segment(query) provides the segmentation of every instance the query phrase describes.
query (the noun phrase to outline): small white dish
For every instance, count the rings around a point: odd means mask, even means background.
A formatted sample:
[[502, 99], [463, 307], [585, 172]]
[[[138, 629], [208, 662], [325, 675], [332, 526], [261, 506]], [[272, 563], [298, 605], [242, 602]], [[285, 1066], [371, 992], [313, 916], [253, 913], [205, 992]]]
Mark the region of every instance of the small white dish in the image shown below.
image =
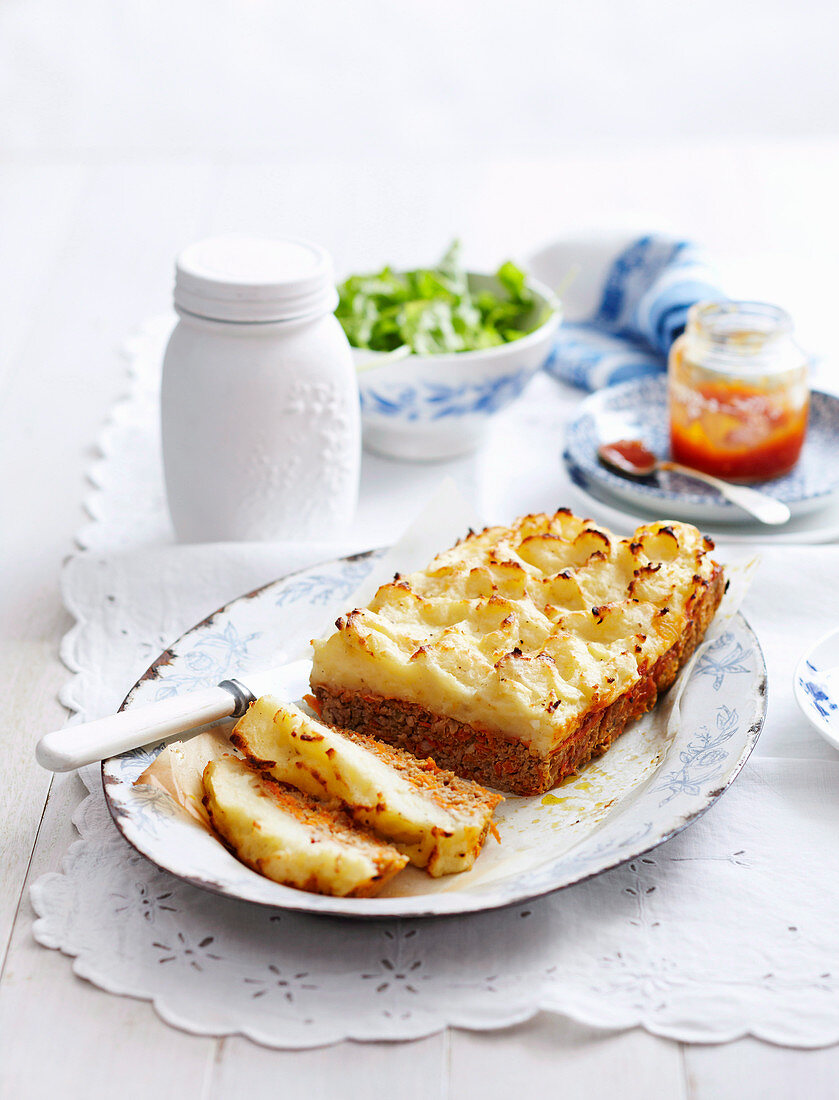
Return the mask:
[[835, 628], [823, 637], [800, 659], [794, 673], [793, 684], [795, 699], [804, 716], [829, 744], [839, 751], [839, 629]]
[[[549, 357], [561, 315], [560, 305], [550, 289], [530, 277], [527, 284], [537, 298], [536, 312], [549, 308], [552, 313], [537, 329], [515, 341], [486, 349], [428, 356], [410, 355], [397, 361], [381, 352], [384, 364], [358, 373], [364, 446], [371, 451], [402, 459], [426, 461], [452, 458], [475, 450], [482, 440], [492, 415], [511, 404]], [[494, 276], [468, 273], [471, 287], [499, 289]], [[368, 364], [380, 354], [366, 349], [352, 349], [356, 364]]]
[[[635, 379], [597, 391], [584, 400], [566, 432], [565, 462], [581, 471], [587, 481], [633, 507], [640, 507], [692, 522], [740, 525], [757, 522], [709, 485], [679, 474], [660, 474], [648, 480], [633, 481], [601, 466], [596, 455], [598, 446], [618, 439], [638, 438], [661, 459], [669, 456], [669, 423], [666, 376], [660, 375]], [[839, 398], [819, 391], [812, 391], [808, 432], [799, 462], [789, 474], [754, 486], [785, 503], [794, 519], [820, 510], [836, 499], [839, 492], [839, 464], [834, 460], [839, 439]]]

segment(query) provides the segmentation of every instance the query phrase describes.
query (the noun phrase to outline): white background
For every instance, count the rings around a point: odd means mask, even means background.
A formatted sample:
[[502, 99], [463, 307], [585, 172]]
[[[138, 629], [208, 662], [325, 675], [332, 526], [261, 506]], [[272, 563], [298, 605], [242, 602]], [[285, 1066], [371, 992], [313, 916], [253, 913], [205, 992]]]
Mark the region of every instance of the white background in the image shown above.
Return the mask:
[[[126, 266], [153, 260], [158, 274], [154, 302], [136, 302], [135, 315], [167, 303], [172, 255], [198, 232], [229, 230], [308, 235], [333, 249], [339, 271], [385, 262], [433, 261], [453, 235], [462, 236], [471, 263], [490, 266], [507, 254], [522, 255], [555, 235], [598, 226], [672, 230], [705, 243], [730, 280], [732, 293], [779, 299], [794, 311], [806, 344], [824, 352], [833, 329], [825, 286], [835, 280], [839, 220], [830, 171], [839, 125], [839, 6], [828, 0], [714, 0], [698, 5], [681, 0], [306, 0], [237, 0], [5, 0], [0, 7], [0, 166], [4, 188], [0, 222], [0, 254], [15, 276], [12, 292], [0, 299], [0, 365], [9, 354], [14, 332], [31, 318], [28, 277], [39, 278], [39, 245], [61, 219], [75, 217], [83, 174], [110, 166], [150, 168], [145, 197], [154, 197], [165, 248], [156, 257], [131, 255], [131, 234], [138, 217], [129, 188], [113, 186], [98, 196], [102, 220], [124, 221], [100, 256], [99, 279], [124, 278]], [[197, 164], [215, 171], [213, 183], [188, 173]], [[825, 278], [808, 279], [808, 267], [817, 267]]]
[[707, 0], [702, 5], [676, 0], [378, 0], [285, 2], [196, 0], [5, 0], [2, 13], [1, 143], [9, 153], [116, 156], [271, 156], [291, 166], [300, 159], [337, 157], [346, 161], [451, 158], [458, 161], [553, 157], [571, 147], [600, 151], [700, 139], [814, 136], [835, 133], [839, 122], [835, 59], [839, 14], [830, 0]]
[[625, 1097], [786, 1097], [803, 1088], [811, 1098], [835, 1096], [839, 1051], [788, 1052], [746, 1040], [722, 1048], [682, 1048], [640, 1032], [605, 1036], [548, 1016], [504, 1034], [438, 1036], [420, 1043], [283, 1054], [236, 1040], [191, 1039], [160, 1024], [148, 1006], [107, 995], [72, 977], [67, 960], [34, 945], [25, 883], [57, 865], [74, 835], [68, 817], [81, 796], [75, 778], [52, 782], [31, 760], [37, 734], [65, 720], [54, 694], [67, 676], [57, 657], [59, 639], [71, 624], [57, 593], [60, 563], [72, 548], [94, 438], [124, 381], [117, 349], [137, 322], [168, 307], [173, 256], [188, 241], [209, 232], [238, 230], [311, 236], [333, 250], [339, 269], [430, 260], [458, 233], [476, 267], [525, 252], [557, 234], [613, 225], [670, 229], [707, 243], [735, 293], [775, 299], [793, 311], [805, 343], [835, 369], [839, 230], [839, 6], [828, 2], [635, 0], [266, 2], [262, 0], [1, 0], [0, 15], [0, 573], [0, 764], [8, 797], [0, 797], [0, 1091], [16, 1096], [173, 1095], [369, 1095], [371, 1078], [381, 1092], [421, 1097], [492, 1097], [552, 1087], [573, 1098], [620, 1090]]

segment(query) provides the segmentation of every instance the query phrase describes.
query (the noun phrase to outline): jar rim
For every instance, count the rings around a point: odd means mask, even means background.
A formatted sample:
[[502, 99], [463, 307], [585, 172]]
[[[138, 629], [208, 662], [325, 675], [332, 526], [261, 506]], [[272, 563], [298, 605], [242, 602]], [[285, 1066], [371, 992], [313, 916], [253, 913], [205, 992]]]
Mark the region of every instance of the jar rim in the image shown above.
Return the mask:
[[786, 310], [767, 302], [748, 300], [700, 301], [690, 308], [684, 337], [686, 354], [691, 362], [710, 372], [740, 377], [776, 376], [806, 366], [807, 357], [794, 339], [792, 318]]
[[731, 350], [734, 343], [745, 351], [754, 350], [775, 339], [792, 335], [794, 328], [790, 314], [782, 308], [770, 303], [754, 300], [724, 300], [720, 301], [701, 301], [691, 306], [688, 313], [688, 327], [698, 335], [714, 344], [725, 345]]

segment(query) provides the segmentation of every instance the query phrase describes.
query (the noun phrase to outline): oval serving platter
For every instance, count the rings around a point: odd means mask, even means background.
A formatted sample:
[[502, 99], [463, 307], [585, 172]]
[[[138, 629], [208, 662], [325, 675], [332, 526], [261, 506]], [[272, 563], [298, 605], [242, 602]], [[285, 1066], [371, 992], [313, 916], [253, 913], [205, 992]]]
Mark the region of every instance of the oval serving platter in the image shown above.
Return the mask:
[[[118, 829], [134, 848], [161, 868], [197, 886], [231, 897], [284, 909], [355, 918], [426, 917], [475, 912], [511, 905], [574, 884], [640, 855], [676, 834], [707, 810], [735, 778], [757, 741], [766, 713], [766, 668], [756, 636], [740, 614], [720, 623], [717, 636], [708, 641], [678, 683], [647, 716], [630, 726], [603, 756], [549, 794], [527, 798], [508, 796], [496, 814], [501, 844], [490, 838], [472, 871], [436, 880], [410, 867], [393, 880], [386, 895], [368, 899], [344, 899], [310, 894], [274, 883], [241, 864], [211, 834], [195, 822], [162, 791], [134, 783], [163, 747], [132, 751], [102, 762], [106, 801]], [[350, 595], [373, 566], [378, 551], [337, 560], [293, 574], [233, 601], [190, 630], [161, 655], [129, 693], [124, 707], [145, 703], [278, 663], [289, 652], [323, 629], [323, 605]]]
[[[567, 429], [564, 456], [566, 464], [579, 470], [587, 479], [624, 502], [693, 522], [746, 523], [751, 519], [712, 487], [677, 473], [662, 473], [648, 479], [634, 481], [605, 468], [597, 459], [598, 445], [623, 438], [640, 438], [659, 458], [669, 458], [669, 419], [666, 375], [642, 377], [597, 391], [583, 401]], [[839, 492], [839, 467], [834, 460], [839, 436], [839, 398], [814, 389], [811, 394], [808, 434], [797, 466], [786, 475], [755, 486], [787, 504], [794, 518], [806, 515], [829, 504]]]

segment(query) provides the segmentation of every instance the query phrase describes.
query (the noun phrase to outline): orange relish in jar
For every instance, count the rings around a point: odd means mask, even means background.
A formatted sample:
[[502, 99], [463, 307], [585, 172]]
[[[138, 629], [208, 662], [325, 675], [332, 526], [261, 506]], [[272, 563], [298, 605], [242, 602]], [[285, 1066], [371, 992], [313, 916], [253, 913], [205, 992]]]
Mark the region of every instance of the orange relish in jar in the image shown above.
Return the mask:
[[756, 482], [781, 476], [796, 466], [806, 434], [809, 403], [806, 356], [792, 338], [792, 323], [787, 312], [765, 303], [731, 301], [699, 303], [691, 308], [685, 333], [672, 344], [668, 365], [671, 449], [672, 460], [733, 482]]

